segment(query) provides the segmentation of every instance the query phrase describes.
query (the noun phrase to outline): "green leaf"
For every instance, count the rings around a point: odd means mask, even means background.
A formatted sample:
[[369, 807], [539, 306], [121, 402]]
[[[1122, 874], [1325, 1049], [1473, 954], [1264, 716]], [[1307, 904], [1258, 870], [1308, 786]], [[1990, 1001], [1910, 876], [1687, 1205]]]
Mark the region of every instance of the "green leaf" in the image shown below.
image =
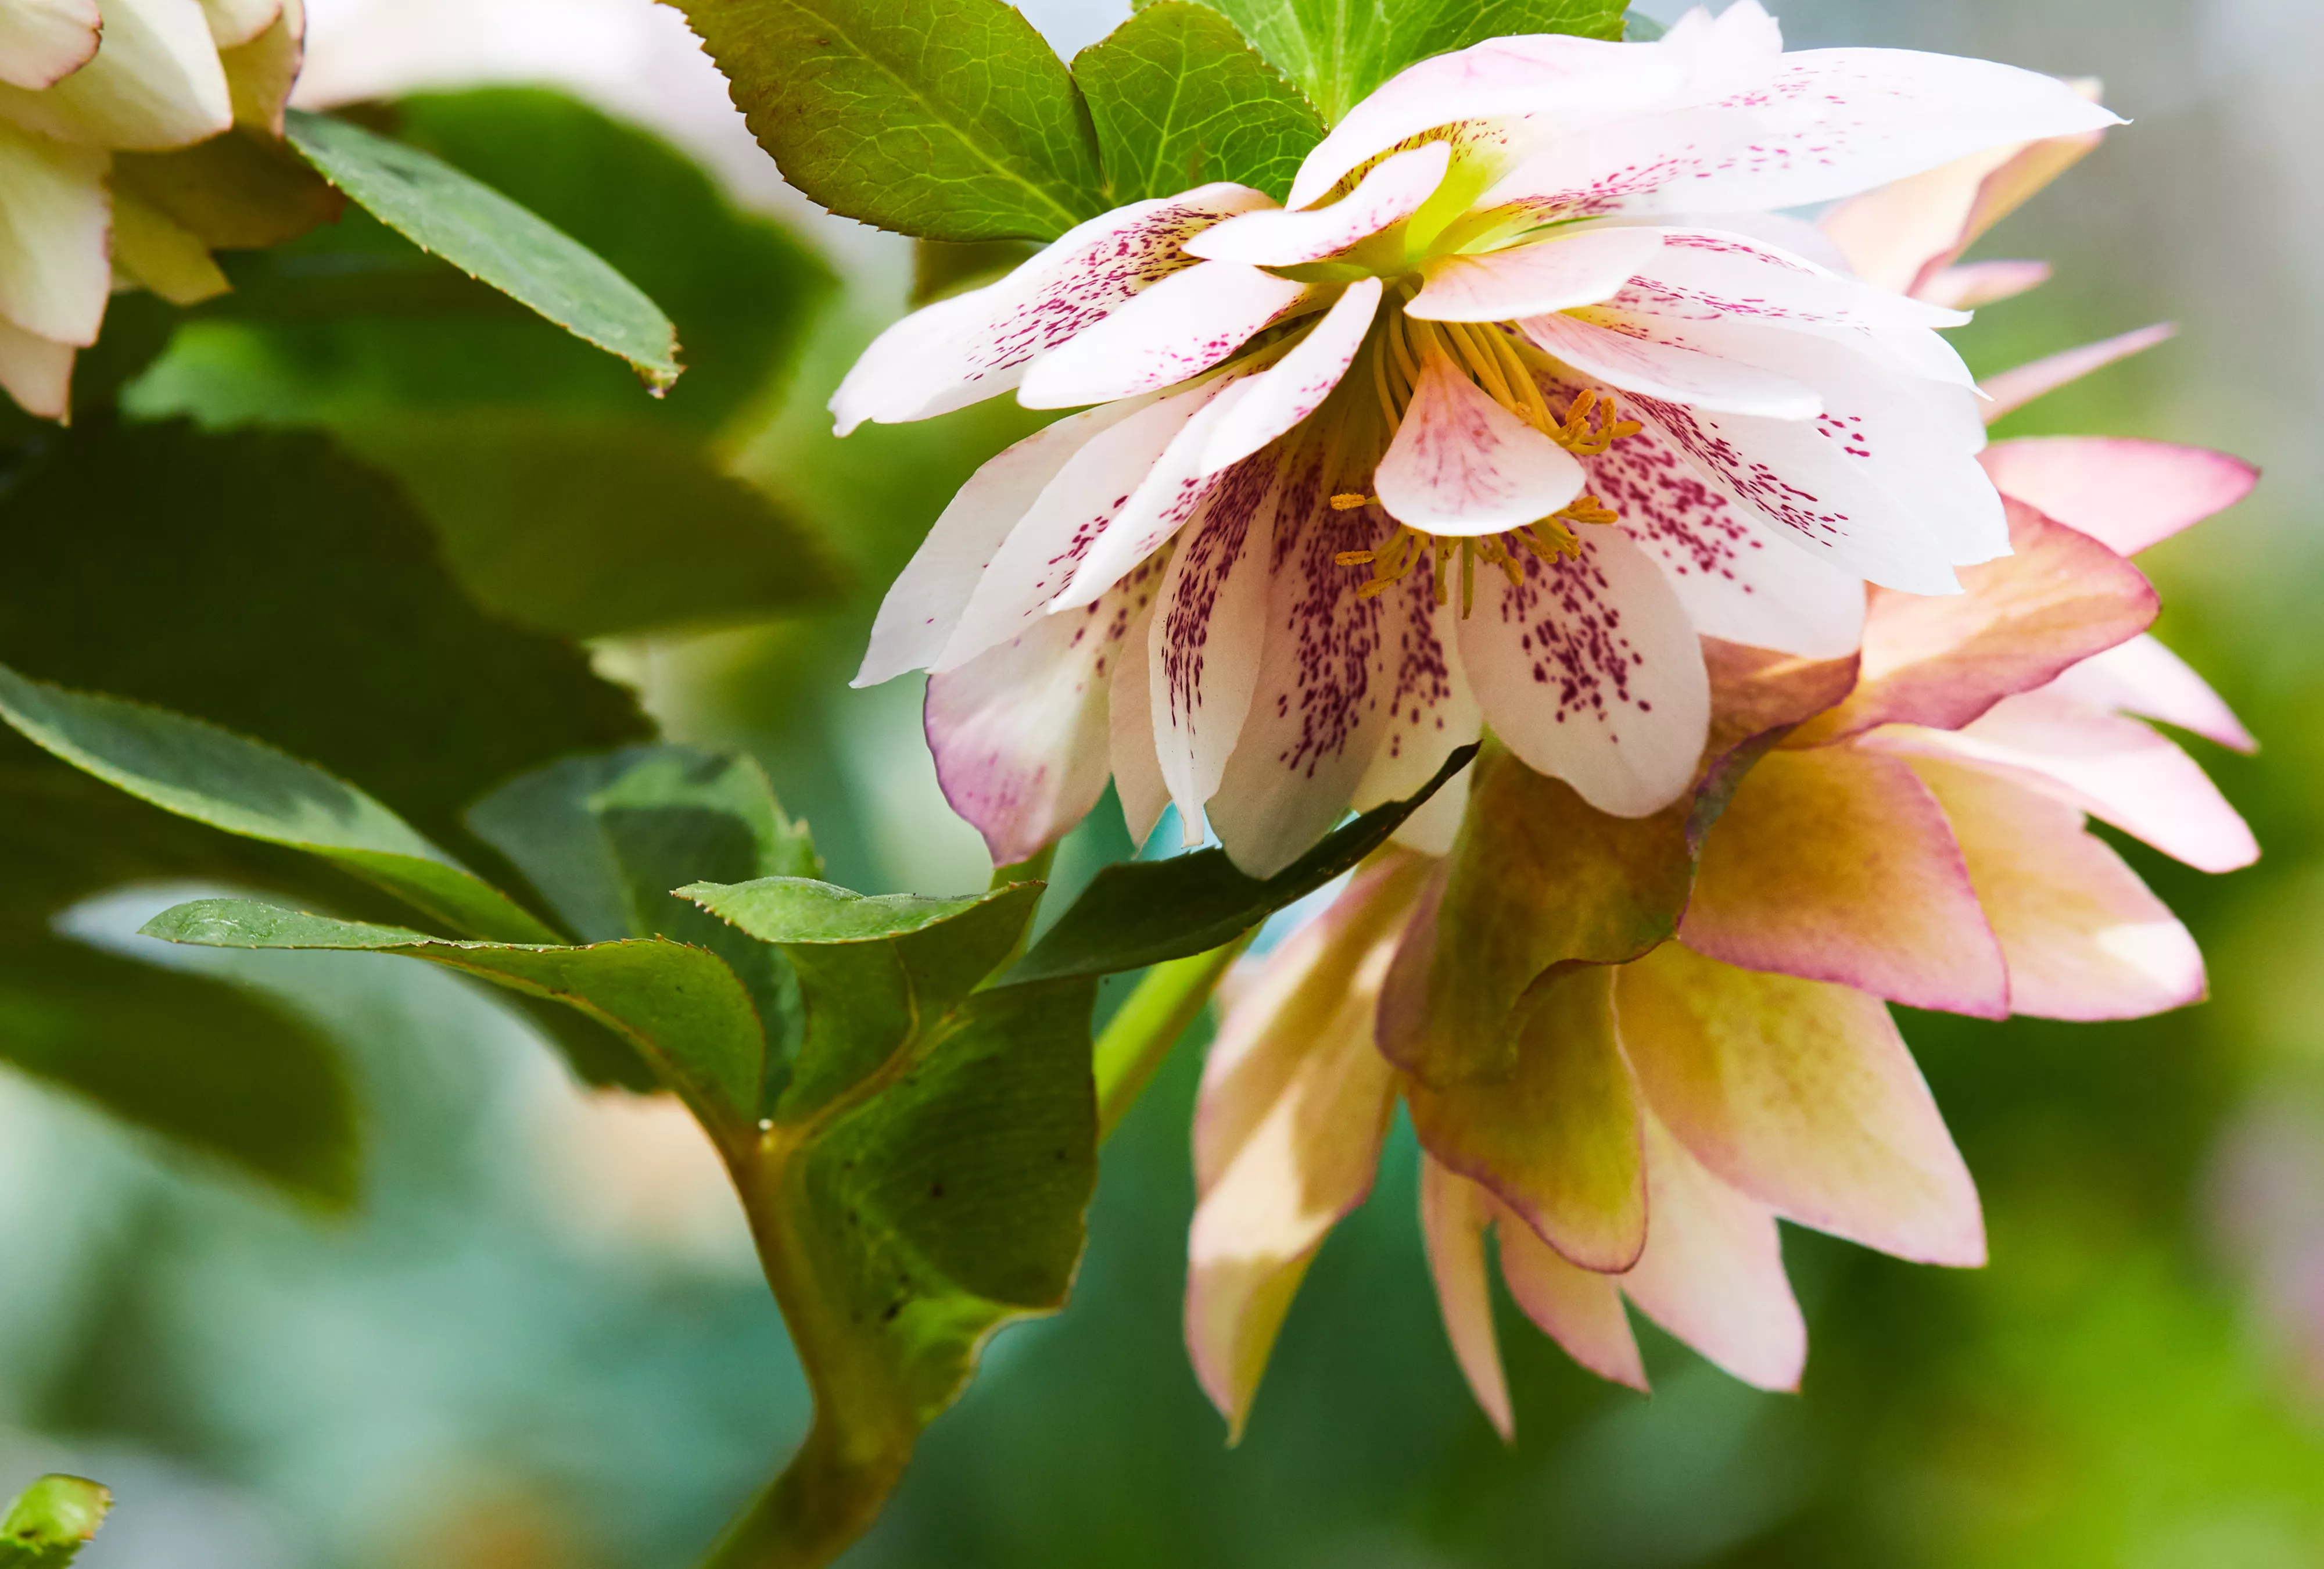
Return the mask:
[[746, 759], [663, 745], [565, 761], [514, 780], [470, 809], [475, 832], [508, 856], [572, 930], [589, 942], [657, 936], [709, 949], [723, 958], [749, 991], [767, 1034], [766, 1096], [777, 1095], [785, 1085], [802, 1026], [797, 981], [783, 955], [672, 892], [679, 884], [706, 877], [742, 881], [759, 877], [813, 874], [821, 869], [808, 834], [784, 816], [757, 763]]
[[61, 939], [0, 945], [0, 1060], [80, 1094], [122, 1119], [232, 1163], [300, 1196], [337, 1210], [353, 1204], [359, 1177], [359, 1144], [351, 1088], [338, 1054], [317, 1031], [253, 992], [205, 976], [160, 968]]
[[554, 941], [556, 933], [441, 852], [382, 804], [320, 770], [217, 726], [163, 709], [32, 681], [0, 665], [0, 719], [53, 755], [154, 806], [226, 832], [316, 854], [387, 890], [457, 931], [513, 941]]
[[1233, 180], [1285, 198], [1303, 158], [1322, 138], [1325, 130], [1314, 110], [1219, 12], [1186, 0], [1157, 0], [1074, 59], [1073, 74], [1089, 106], [1102, 156], [1109, 196], [1116, 203], [1168, 196], [1213, 180]]
[[793, 185], [836, 214], [921, 237], [954, 241], [1054, 237], [1104, 209], [1097, 143], [1071, 75], [1030, 23], [1002, 0], [674, 0], [724, 71], [753, 133]]
[[14, 1500], [0, 1527], [0, 1569], [60, 1569], [73, 1561], [81, 1547], [96, 1536], [113, 1503], [109, 1490], [98, 1483], [73, 1476], [53, 1473], [38, 1479]]
[[844, 576], [818, 537], [752, 486], [715, 468], [710, 449], [685, 434], [645, 420], [496, 410], [404, 415], [355, 425], [345, 436], [351, 448], [396, 474], [438, 526], [449, 564], [484, 607], [515, 623], [579, 639], [757, 620], [826, 602], [836, 595]]
[[394, 927], [340, 920], [249, 900], [211, 898], [174, 907], [147, 922], [143, 934], [171, 941], [227, 948], [293, 948], [386, 952], [420, 958], [528, 994], [567, 1003], [622, 1035], [652, 1063], [730, 1153], [754, 1136], [764, 1046], [758, 1017], [742, 983], [715, 954], [659, 938], [569, 946], [454, 941]]
[[411, 242], [519, 300], [576, 336], [630, 362], [653, 389], [667, 389], [681, 374], [675, 328], [659, 307], [631, 281], [574, 239], [505, 197], [420, 150], [374, 134], [347, 122], [293, 110], [287, 120], [289, 142], [330, 182]]
[[1406, 67], [1430, 57], [1504, 35], [1554, 32], [1610, 40], [1622, 38], [1626, 0], [1205, 0], [1235, 22], [1261, 54], [1303, 91], [1330, 125], [1337, 124], [1355, 104]]
[[780, 943], [801, 976], [809, 1028], [797, 1077], [775, 1111], [756, 1159], [738, 1173], [769, 1273], [816, 1396], [816, 1424], [789, 1468], [713, 1555], [713, 1564], [825, 1563], [870, 1523], [924, 1426], [958, 1397], [988, 1336], [1003, 1323], [1062, 1306], [1084, 1241], [1084, 1214], [1095, 1180], [1096, 1111], [1088, 1030], [1095, 983], [1087, 979], [972, 991], [1028, 927], [1042, 886], [1026, 882], [962, 899], [866, 898], [804, 879], [687, 891], [758, 935]]
[[1120, 972], [1200, 954], [1231, 941], [1268, 915], [1325, 885], [1386, 842], [1401, 824], [1477, 754], [1472, 744], [1454, 752], [1431, 782], [1407, 799], [1383, 805], [1341, 826], [1290, 867], [1267, 880], [1254, 879], [1237, 870], [1221, 849], [1210, 849], [1159, 861], [1119, 863], [1106, 867], [1009, 975], [1017, 982]]
[[247, 126], [166, 152], [116, 152], [113, 163], [113, 183], [136, 194], [213, 249], [252, 250], [282, 245], [340, 217], [346, 199], [284, 144]]

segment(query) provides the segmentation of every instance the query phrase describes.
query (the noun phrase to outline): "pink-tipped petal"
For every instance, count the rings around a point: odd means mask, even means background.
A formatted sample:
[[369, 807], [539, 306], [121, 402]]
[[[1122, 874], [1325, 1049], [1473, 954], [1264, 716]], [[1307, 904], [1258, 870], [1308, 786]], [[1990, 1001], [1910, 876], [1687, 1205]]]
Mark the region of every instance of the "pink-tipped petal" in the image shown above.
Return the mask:
[[1982, 417], [1990, 425], [2038, 398], [2115, 363], [2166, 342], [2177, 333], [2176, 324], [2162, 323], [2049, 356], [1987, 378], [1980, 385], [1983, 392]]
[[1389, 515], [1413, 528], [1441, 536], [1476, 536], [1521, 527], [1554, 513], [1579, 495], [1585, 475], [1578, 461], [1553, 440], [1505, 409], [1461, 371], [1443, 352], [1435, 350], [1427, 356], [1410, 404], [1374, 477], [1381, 505]]
[[1935, 798], [1900, 761], [1848, 747], [1770, 753], [1747, 776], [1704, 842], [1697, 882], [1680, 932], [1695, 951], [1741, 967], [1840, 983], [1914, 1006], [1997, 1019], [2007, 1013], [2006, 975], [1998, 945], [1978, 903], [1963, 859]]
[[2257, 467], [2232, 455], [2204, 448], [2134, 438], [2054, 437], [2022, 438], [1998, 443], [1983, 454], [1984, 466], [2005, 494], [2019, 500], [2128, 557], [2242, 501], [2259, 479]]
[[862, 666], [852, 685], [862, 688], [880, 684], [907, 670], [932, 666], [941, 658], [985, 570], [1010, 534], [1067, 463], [1095, 437], [1138, 410], [1139, 404], [1122, 403], [1095, 409], [1059, 420], [1004, 450], [980, 467], [945, 508], [881, 604]]
[[[1822, 226], [1848, 256], [1852, 271], [1874, 286], [1925, 299], [1936, 298], [1934, 285], [1960, 254], [1991, 226], [2097, 146], [2104, 133], [2092, 131], [2034, 143], [1992, 146], [1849, 199], [1823, 217]], [[2001, 263], [1987, 266], [2023, 267], [2040, 263]], [[2096, 97], [2094, 82], [2085, 97]]]
[[1428, 263], [1421, 271], [1425, 285], [1404, 308], [1415, 318], [1495, 324], [1595, 303], [1614, 296], [1663, 245], [1662, 232], [1645, 226], [1606, 226], [1560, 236], [1554, 233], [1536, 242], [1480, 255], [1453, 254]]
[[1098, 603], [1069, 615], [1044, 618], [1016, 637], [928, 681], [924, 725], [944, 795], [955, 811], [982, 833], [996, 866], [1020, 863], [1056, 841], [1084, 817], [1102, 794], [1111, 765], [1107, 697], [1112, 667], [1126, 639], [1144, 637], [1148, 610], [1159, 586], [1160, 568], [1148, 566], [1135, 570]]
[[1473, 611], [1458, 623], [1461, 663], [1492, 731], [1532, 770], [1567, 781], [1591, 806], [1618, 817], [1645, 817], [1674, 801], [1691, 781], [1709, 729], [1710, 695], [1698, 633], [1660, 569], [1619, 530], [1584, 528], [1578, 555], [1545, 561], [1520, 548], [1520, 583], [1513, 586], [1495, 568], [1479, 567]]
[[2030, 260], [1998, 260], [1941, 269], [1919, 289], [1917, 297], [1939, 306], [1957, 310], [1969, 311], [2020, 296], [2049, 281], [2054, 271], [2049, 263]]
[[[1505, 1442], [1514, 1441], [1513, 1413], [1497, 1339], [1483, 1241], [1485, 1229], [1491, 1222], [1490, 1198], [1484, 1190], [1445, 1169], [1424, 1152], [1421, 1158], [1421, 1208], [1424, 1239], [1437, 1299], [1456, 1361], [1475, 1399]], [[1525, 1232], [1521, 1222], [1508, 1231]]]
[[1120, 419], [1102, 423], [1069, 456], [992, 555], [931, 669], [940, 672], [957, 668], [997, 644], [1019, 635], [1042, 619], [1050, 605], [1074, 584], [1075, 573], [1188, 425], [1220, 392], [1215, 382], [1138, 407]]
[[161, 151], [192, 144], [229, 129], [233, 122], [231, 93], [200, 0], [104, 0], [101, 46], [88, 62], [41, 91], [0, 84], [0, 118], [55, 140], [115, 151]]
[[33, 92], [44, 89], [88, 64], [98, 51], [102, 21], [97, 0], [11, 0], [0, 5], [0, 82]]
[[2257, 751], [2257, 743], [2222, 698], [2182, 659], [2150, 634], [2142, 634], [2068, 669], [2044, 690], [2090, 707], [2135, 715], [2170, 724], [2246, 754]]
[[1148, 638], [1149, 697], [1154, 749], [1189, 845], [1201, 840], [1204, 804], [1214, 794], [1249, 711], [1259, 677], [1266, 628], [1267, 581], [1280, 479], [1273, 465], [1244, 463], [1227, 472], [1173, 553]]
[[1608, 452], [1588, 461], [1589, 489], [1620, 516], [1620, 528], [1656, 563], [1698, 632], [1734, 642], [1822, 660], [1855, 652], [1863, 637], [1867, 587], [1862, 580], [1784, 543], [1759, 516], [1711, 488], [1661, 432], [1648, 429], [1617, 441]]
[[2135, 719], [2091, 709], [2052, 693], [2040, 691], [2007, 699], [1957, 733], [1897, 725], [1873, 732], [1858, 743], [1900, 755], [1933, 757], [1969, 764], [2016, 781], [2087, 811], [2199, 870], [2220, 873], [2252, 863], [2259, 853], [2251, 831], [2198, 764], [2170, 741]]
[[1202, 472], [1214, 473], [1254, 454], [1313, 414], [1343, 378], [1375, 319], [1384, 286], [1380, 280], [1371, 277], [1348, 286], [1322, 318], [1279, 360], [1252, 379], [1251, 390], [1230, 416], [1213, 431], [1201, 457]]
[[2013, 1012], [2084, 1021], [2141, 1017], [2199, 1001], [2205, 994], [2204, 965], [2192, 937], [2110, 847], [2083, 830], [2080, 809], [1968, 767], [1921, 759], [1913, 765], [1947, 812], [2009, 966]]
[[1974, 1185], [1919, 1071], [1881, 1001], [1852, 988], [1734, 968], [1674, 943], [1621, 968], [1616, 991], [1621, 1041], [1655, 1115], [1721, 1181], [1794, 1221], [1917, 1262], [1978, 1266], [1987, 1260], [1982, 1218]]
[[1029, 365], [1019, 390], [1019, 401], [1028, 409], [1061, 409], [1103, 402], [1173, 386], [1226, 360], [1256, 334], [1297, 312], [1315, 291], [1250, 266], [1227, 262], [1204, 262], [1163, 279]]
[[1653, 1228], [1645, 1254], [1620, 1282], [1625, 1293], [1648, 1317], [1731, 1375], [1759, 1389], [1796, 1389], [1806, 1356], [1806, 1327], [1784, 1272], [1774, 1213], [1723, 1184], [1702, 1167], [1649, 1112], [1643, 1117]]
[[1887, 723], [1906, 723], [1950, 729], [1968, 724], [2006, 697], [2042, 687], [2075, 664], [2141, 633], [2160, 608], [2154, 590], [2136, 568], [2106, 547], [2012, 499], [2008, 503], [2015, 554], [1961, 570], [1962, 595], [1940, 597], [1876, 591], [1868, 614], [1858, 685], [1844, 702], [1817, 719], [1795, 739], [1823, 743]]
[[1645, 1392], [1649, 1385], [1621, 1297], [1620, 1277], [1575, 1266], [1542, 1241], [1520, 1217], [1471, 1184], [1496, 1216], [1501, 1272], [1514, 1299], [1536, 1327], [1554, 1340], [1582, 1366], [1607, 1380]]
[[1270, 956], [1259, 982], [1225, 1019], [1206, 1064], [1194, 1130], [1198, 1204], [1191, 1233], [1185, 1324], [1189, 1352], [1206, 1392], [1239, 1435], [1291, 1296], [1328, 1231], [1370, 1190], [1395, 1094], [1394, 1074], [1371, 1042], [1372, 1005], [1412, 894], [1429, 870], [1419, 857], [1401, 856], [1373, 863], [1322, 915]]
[[1187, 254], [1208, 259], [1270, 267], [1291, 266], [1322, 260], [1414, 215], [1443, 182], [1452, 156], [1449, 145], [1438, 141], [1392, 155], [1370, 170], [1347, 196], [1325, 207], [1305, 210], [1253, 211], [1217, 226], [1186, 243]]
[[1145, 289], [1193, 264], [1182, 244], [1223, 218], [1273, 205], [1261, 192], [1222, 181], [1166, 198], [1129, 204], [1080, 225], [996, 282], [915, 311], [884, 331], [852, 367], [829, 403], [843, 437], [865, 421], [908, 422], [961, 408], [1017, 387], [1029, 361], [1066, 343]]

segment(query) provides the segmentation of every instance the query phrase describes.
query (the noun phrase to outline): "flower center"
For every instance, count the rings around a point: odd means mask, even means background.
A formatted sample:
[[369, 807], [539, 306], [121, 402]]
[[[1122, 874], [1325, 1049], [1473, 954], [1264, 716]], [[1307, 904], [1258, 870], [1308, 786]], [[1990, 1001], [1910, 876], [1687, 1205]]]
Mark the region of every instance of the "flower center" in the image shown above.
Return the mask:
[[[1409, 407], [1424, 365], [1432, 353], [1442, 354], [1503, 409], [1578, 457], [1595, 457], [1644, 427], [1622, 418], [1615, 396], [1582, 389], [1557, 412], [1541, 387], [1540, 374], [1557, 375], [1562, 367], [1504, 325], [1432, 321], [1407, 316], [1401, 307], [1413, 291], [1408, 283], [1386, 303], [1362, 353], [1384, 433], [1374, 452], [1385, 452]], [[1360, 598], [1376, 597], [1406, 577], [1423, 558], [1431, 558], [1435, 600], [1440, 606], [1450, 603], [1452, 559], [1458, 556], [1462, 616], [1473, 609], [1475, 570], [1479, 561], [1501, 571], [1514, 587], [1523, 582], [1522, 550], [1546, 561], [1581, 555], [1576, 526], [1610, 526], [1620, 519], [1595, 495], [1585, 494], [1554, 512], [1514, 530], [1485, 536], [1436, 536], [1398, 522], [1396, 533], [1379, 549], [1340, 551], [1334, 558], [1342, 567], [1370, 567], [1372, 575], [1357, 589]], [[1351, 490], [1332, 494], [1333, 510], [1346, 512], [1379, 504], [1376, 495]]]

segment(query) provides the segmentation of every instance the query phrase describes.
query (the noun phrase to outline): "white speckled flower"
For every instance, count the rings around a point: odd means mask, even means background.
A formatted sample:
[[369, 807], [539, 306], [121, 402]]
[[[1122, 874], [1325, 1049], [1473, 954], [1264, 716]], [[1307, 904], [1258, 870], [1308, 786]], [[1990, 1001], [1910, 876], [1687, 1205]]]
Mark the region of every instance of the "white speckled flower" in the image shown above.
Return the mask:
[[49, 418], [65, 417], [74, 355], [96, 341], [116, 276], [187, 304], [226, 288], [202, 240], [111, 179], [115, 152], [158, 152], [191, 145], [228, 130], [238, 117], [276, 129], [296, 69], [303, 30], [303, 0], [0, 0], [0, 387], [29, 411]]
[[1191, 835], [1204, 816], [1240, 865], [1260, 874], [1286, 864], [1346, 810], [1407, 793], [1487, 725], [1525, 761], [1618, 816], [1655, 812], [1686, 786], [1703, 743], [1709, 703], [1697, 633], [1820, 657], [1856, 646], [1867, 580], [1916, 593], [1952, 592], [1953, 568], [2007, 552], [2003, 508], [1976, 460], [1983, 433], [1969, 374], [1934, 330], [1959, 314], [1859, 283], [1796, 251], [1821, 244], [1803, 225], [1687, 214], [1764, 212], [1853, 193], [1983, 148], [2114, 123], [2062, 82], [1983, 61], [1885, 50], [1784, 52], [1774, 21], [1746, 0], [1716, 19], [1698, 11], [1656, 43], [1616, 44], [1555, 35], [1503, 38], [1410, 68], [1357, 106], [1307, 157], [1284, 206], [1230, 183], [1120, 208], [1074, 230], [1000, 281], [908, 317], [870, 347], [832, 401], [841, 427], [928, 417], [1013, 388], [1028, 407], [1088, 407], [995, 457], [949, 507], [884, 605], [859, 683], [929, 668], [928, 732], [948, 796], [1003, 862], [1023, 858], [1072, 826], [1114, 776], [1135, 831], [1175, 800]]

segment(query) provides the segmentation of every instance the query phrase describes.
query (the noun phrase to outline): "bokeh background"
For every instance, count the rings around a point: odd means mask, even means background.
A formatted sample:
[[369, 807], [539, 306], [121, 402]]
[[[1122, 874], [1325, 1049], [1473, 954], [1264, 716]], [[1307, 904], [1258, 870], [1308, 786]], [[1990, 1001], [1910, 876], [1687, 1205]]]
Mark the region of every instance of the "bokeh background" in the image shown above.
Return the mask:
[[[1438, 1330], [1416, 1234], [1413, 1148], [1401, 1131], [1375, 1198], [1328, 1243], [1288, 1323], [1245, 1442], [1231, 1452], [1178, 1348], [1194, 1039], [1108, 1147], [1090, 1252], [1066, 1313], [1002, 1334], [967, 1398], [932, 1429], [888, 1517], [847, 1563], [872, 1567], [1838, 1565], [2285, 1569], [2324, 1563], [2324, 540], [2311, 521], [2324, 494], [2324, 10], [2310, 0], [1794, 0], [1779, 11], [1793, 41], [1931, 47], [2103, 79], [2133, 124], [1978, 251], [2054, 260], [2058, 280], [1958, 335], [1980, 372], [2163, 318], [2180, 338], [2013, 416], [2004, 434], [2105, 430], [2227, 447], [2267, 469], [2256, 498], [2152, 554], [2167, 607], [2159, 629], [2238, 706], [2264, 750], [2248, 761], [2192, 741], [2266, 846], [2256, 869], [2208, 879], [2126, 846], [2206, 946], [2215, 1001], [2159, 1020], [2101, 1028], [1908, 1017], [1904, 1025], [1984, 1193], [1994, 1263], [1978, 1273], [1921, 1269], [1791, 1229], [1785, 1252], [1812, 1330], [1803, 1391], [1759, 1395], [1647, 1331], [1651, 1400], [1600, 1384], [1505, 1313], [1520, 1437], [1504, 1448], [1471, 1406]], [[367, 1106], [364, 1204], [321, 1219], [24, 1079], [0, 1075], [0, 1481], [60, 1466], [107, 1479], [122, 1501], [89, 1569], [658, 1569], [686, 1564], [804, 1429], [805, 1393], [731, 1202], [691, 1126], [650, 1104], [584, 1096], [514, 1014], [440, 973], [377, 956], [197, 955], [290, 1001], [346, 1043]], [[780, 184], [673, 14], [641, 0], [309, 0], [317, 35], [306, 102], [395, 99], [473, 168], [557, 216], [558, 186], [609, 214], [589, 238], [671, 307], [705, 365], [733, 334], [764, 349], [712, 436], [729, 467], [816, 526], [853, 572], [844, 603], [817, 615], [601, 650], [678, 738], [749, 748], [816, 831], [837, 881], [869, 890], [961, 891], [985, 879], [980, 843], [945, 809], [918, 737], [918, 685], [846, 688], [876, 596], [961, 477], [1027, 424], [1006, 406], [833, 441], [819, 406], [854, 350], [903, 306], [913, 272], [907, 245], [820, 214]], [[329, 425], [362, 444], [375, 340], [214, 318], [188, 326], [128, 396], [139, 415]], [[719, 262], [668, 207], [672, 154], [573, 164], [572, 138], [603, 129], [544, 88], [654, 132], [715, 183]], [[183, 891], [129, 890], [72, 914], [71, 931], [112, 945]], [[1120, 18], [1102, 0], [1040, 0], [1027, 12], [1068, 53]], [[1067, 880], [1129, 849], [1104, 807], [1060, 862]], [[451, 355], [429, 393], [456, 404], [465, 368]]]

